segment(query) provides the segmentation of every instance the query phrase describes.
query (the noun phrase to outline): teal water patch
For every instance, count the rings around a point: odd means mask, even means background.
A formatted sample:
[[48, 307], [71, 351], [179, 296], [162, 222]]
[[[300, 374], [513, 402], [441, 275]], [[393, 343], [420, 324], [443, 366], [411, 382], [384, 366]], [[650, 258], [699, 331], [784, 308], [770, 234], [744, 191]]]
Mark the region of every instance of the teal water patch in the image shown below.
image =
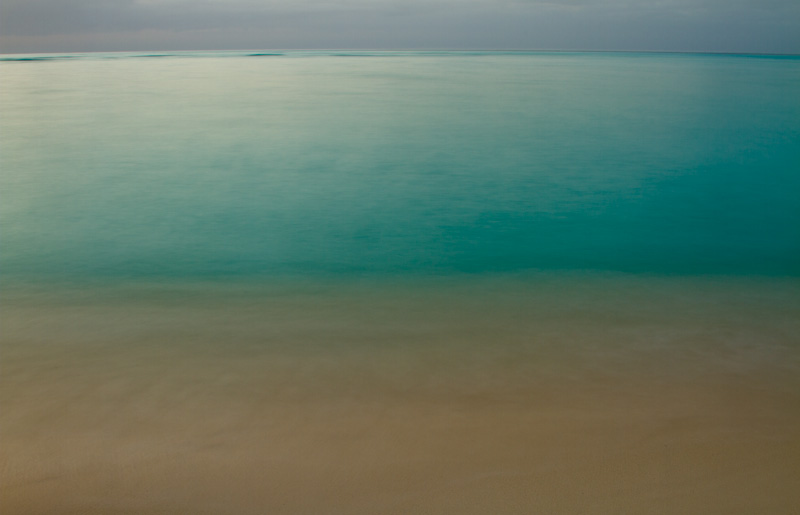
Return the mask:
[[171, 54], [164, 59], [138, 59], [156, 54], [112, 54], [36, 57], [24, 64], [3, 61], [2, 115], [2, 266], [4, 281], [232, 277], [480, 274], [529, 270], [605, 270], [667, 274], [798, 275], [800, 261], [800, 60], [731, 56], [658, 54], [356, 52], [370, 59], [335, 56], [336, 52], [288, 52], [270, 59], [246, 59], [258, 52]]

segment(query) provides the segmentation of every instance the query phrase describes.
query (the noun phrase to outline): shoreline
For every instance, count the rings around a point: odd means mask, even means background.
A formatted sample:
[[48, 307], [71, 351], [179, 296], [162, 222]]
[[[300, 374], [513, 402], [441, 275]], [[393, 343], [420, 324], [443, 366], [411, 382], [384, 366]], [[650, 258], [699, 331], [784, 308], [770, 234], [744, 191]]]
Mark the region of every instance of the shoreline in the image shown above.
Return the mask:
[[269, 291], [253, 286], [194, 287], [148, 286], [102, 294], [51, 291], [5, 298], [0, 428], [4, 440], [0, 507], [14, 514], [123, 513], [137, 514], [208, 513], [477, 513], [782, 513], [799, 506], [800, 450], [795, 428], [800, 427], [800, 334], [796, 285], [778, 280], [665, 279], [554, 276], [529, 283], [512, 278], [385, 288], [385, 284]]

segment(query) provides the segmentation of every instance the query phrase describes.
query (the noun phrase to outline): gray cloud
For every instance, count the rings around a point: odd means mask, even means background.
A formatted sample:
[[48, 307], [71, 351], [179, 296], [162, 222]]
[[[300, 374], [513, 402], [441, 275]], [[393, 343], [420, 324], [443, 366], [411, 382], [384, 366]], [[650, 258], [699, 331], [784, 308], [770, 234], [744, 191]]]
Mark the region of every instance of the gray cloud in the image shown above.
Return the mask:
[[435, 48], [537, 48], [761, 52], [800, 53], [800, 2], [789, 0], [301, 0], [4, 0], [0, 6], [0, 50], [5, 52], [267, 48]]

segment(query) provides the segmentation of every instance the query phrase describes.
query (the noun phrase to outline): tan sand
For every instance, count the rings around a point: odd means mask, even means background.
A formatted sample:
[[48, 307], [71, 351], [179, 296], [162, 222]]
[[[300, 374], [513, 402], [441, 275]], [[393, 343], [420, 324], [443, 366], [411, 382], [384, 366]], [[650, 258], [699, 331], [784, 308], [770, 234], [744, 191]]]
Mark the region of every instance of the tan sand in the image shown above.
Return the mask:
[[[286, 302], [235, 310], [215, 319], [220, 308], [153, 307], [152, 299], [142, 303], [11, 307], [6, 313], [2, 375], [2, 484], [0, 508], [4, 514], [453, 514], [618, 513], [788, 514], [800, 512], [800, 385], [791, 311], [722, 325], [718, 315], [698, 318], [696, 312], [611, 320], [563, 306], [534, 325], [510, 313], [471, 311], [463, 305], [446, 312], [370, 301], [343, 307], [301, 302], [295, 306], [314, 311], [305, 324], [293, 319]], [[652, 340], [673, 330], [674, 344], [636, 353], [625, 338]], [[583, 342], [560, 353], [535, 352], [547, 342], [568, 342]], [[604, 354], [586, 341], [619, 348]], [[237, 348], [224, 347], [224, 334], [237, 340]], [[389, 323], [400, 315], [411, 331]], [[531, 348], [519, 342], [540, 341]], [[377, 337], [383, 345], [366, 345]]]
[[630, 387], [636, 394], [531, 392], [510, 404], [487, 398], [456, 398], [434, 402], [413, 398], [360, 400], [322, 399], [292, 405], [240, 401], [232, 405], [224, 399], [192, 406], [171, 406], [163, 420], [154, 420], [153, 400], [139, 399], [126, 409], [129, 416], [119, 418], [108, 406], [99, 406], [103, 414], [92, 416], [92, 405], [71, 405], [38, 420], [42, 426], [25, 434], [4, 435], [2, 512], [10, 514], [185, 513], [793, 513], [800, 504], [800, 405], [797, 397], [754, 387], [742, 388], [733, 383], [644, 392], [640, 385]]

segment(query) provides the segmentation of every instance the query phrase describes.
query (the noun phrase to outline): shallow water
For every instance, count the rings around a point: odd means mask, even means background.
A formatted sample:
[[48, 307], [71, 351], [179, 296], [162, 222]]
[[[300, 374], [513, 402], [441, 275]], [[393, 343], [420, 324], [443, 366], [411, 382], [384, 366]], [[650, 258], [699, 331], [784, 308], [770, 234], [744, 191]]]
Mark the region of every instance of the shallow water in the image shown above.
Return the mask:
[[747, 56], [485, 52], [278, 52], [206, 53], [3, 56], [0, 63], [2, 338], [3, 505], [12, 513], [577, 513], [780, 513], [796, 507], [800, 378], [800, 59]]
[[800, 60], [698, 55], [582, 54], [460, 55], [375, 54], [358, 57], [292, 53], [259, 59], [236, 54], [182, 55], [151, 59], [118, 53], [52, 61], [2, 61], [3, 262], [5, 280], [120, 278], [378, 274], [382, 275], [476, 273], [538, 269], [589, 269], [633, 272], [797, 275], [800, 251], [799, 175]]
[[4, 436], [1, 503], [9, 513], [287, 513], [487, 513], [574, 512], [709, 513], [790, 512], [800, 501], [796, 489], [800, 451], [796, 437], [800, 416], [800, 285], [796, 279], [711, 277], [675, 278], [560, 273], [409, 281], [319, 282], [304, 286], [243, 283], [173, 285], [137, 283], [120, 286], [26, 288], [5, 295], [0, 427]]

